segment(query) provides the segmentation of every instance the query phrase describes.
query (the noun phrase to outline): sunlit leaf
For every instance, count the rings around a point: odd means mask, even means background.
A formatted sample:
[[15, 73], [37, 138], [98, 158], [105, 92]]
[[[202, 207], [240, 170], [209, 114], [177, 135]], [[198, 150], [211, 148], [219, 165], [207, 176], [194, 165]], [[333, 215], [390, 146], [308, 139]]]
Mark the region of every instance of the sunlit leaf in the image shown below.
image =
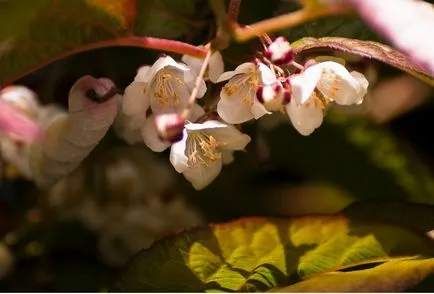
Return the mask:
[[380, 262], [422, 254], [431, 255], [434, 249], [430, 240], [399, 227], [386, 224], [372, 223], [368, 221], [353, 221], [342, 216], [318, 216], [287, 219], [244, 219], [229, 223], [191, 230], [163, 240], [138, 254], [127, 267], [116, 286], [116, 290], [148, 292], [159, 291], [265, 291], [275, 287], [287, 285], [316, 274], [371, 261]]
[[333, 272], [319, 275], [298, 283], [282, 288], [278, 288], [273, 291], [280, 292], [402, 292], [416, 286], [426, 278], [433, 279], [434, 271], [434, 257], [427, 259], [401, 260], [396, 260], [381, 264], [376, 267], [369, 269], [350, 272]]
[[371, 41], [364, 41], [356, 39], [350, 39], [338, 37], [327, 37], [316, 39], [317, 38], [306, 37], [292, 43], [294, 50], [298, 53], [315, 48], [329, 48], [334, 50], [338, 50], [368, 58], [372, 58], [398, 68], [411, 74], [419, 78], [432, 85], [434, 85], [434, 79], [427, 70], [415, 63], [408, 57], [400, 52], [384, 44]]

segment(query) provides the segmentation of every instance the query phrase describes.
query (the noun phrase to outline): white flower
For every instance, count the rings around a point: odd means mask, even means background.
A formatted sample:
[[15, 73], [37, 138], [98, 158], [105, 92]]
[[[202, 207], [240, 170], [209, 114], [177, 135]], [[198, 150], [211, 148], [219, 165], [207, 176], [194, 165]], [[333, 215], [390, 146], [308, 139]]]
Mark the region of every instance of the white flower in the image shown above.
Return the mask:
[[[134, 80], [126, 89], [123, 98], [122, 106], [123, 112], [117, 122], [117, 132], [131, 144], [137, 142], [142, 138], [145, 143], [151, 150], [159, 152], [167, 148], [169, 144], [158, 139], [157, 132], [155, 128], [154, 121], [155, 115], [170, 113], [181, 113], [187, 105], [197, 77], [196, 72], [183, 63], [176, 62], [173, 58], [166, 56], [158, 59], [152, 67], [148, 66], [144, 66], [139, 69]], [[206, 91], [206, 83], [202, 81], [198, 90], [197, 98], [203, 97]], [[195, 105], [194, 108], [197, 114], [199, 106]]]
[[[215, 51], [211, 55], [208, 67], [205, 73], [204, 79], [207, 80], [209, 79], [211, 82], [216, 83], [221, 74], [224, 72], [224, 64], [222, 56], [219, 51]], [[198, 75], [203, 65], [203, 59], [190, 56], [191, 55], [182, 55], [182, 61], [195, 70]]]
[[[125, 90], [123, 101], [123, 109], [124, 113], [130, 116], [140, 113], [144, 115], [149, 106], [154, 114], [158, 114], [182, 111], [186, 107], [197, 76], [196, 72], [184, 64], [176, 62], [173, 58], [166, 56], [160, 58], [154, 63], [152, 67], [144, 66], [140, 68], [134, 80]], [[198, 90], [197, 98], [202, 98], [206, 91], [206, 86], [203, 81]]]
[[[145, 120], [143, 125], [141, 129], [141, 135], [144, 142], [152, 151], [157, 152], [161, 152], [168, 148], [172, 143], [165, 141], [161, 139], [156, 128], [155, 123], [155, 115], [151, 113]], [[195, 104], [192, 109], [189, 119], [194, 121], [205, 113], [202, 107], [197, 104]]]
[[218, 80], [218, 82], [229, 80], [227, 84], [222, 89], [220, 95], [221, 98], [217, 106], [217, 111], [220, 117], [225, 121], [231, 124], [239, 124], [245, 122], [254, 118], [257, 119], [269, 113], [263, 105], [256, 99], [256, 93], [260, 86], [264, 84], [271, 84], [276, 81], [276, 77], [269, 67], [262, 63], [257, 64], [249, 62], [240, 65], [233, 71], [223, 73]]
[[232, 161], [232, 151], [237, 150], [243, 150], [250, 141], [250, 137], [242, 133], [234, 127], [218, 121], [207, 121], [200, 124], [190, 123], [185, 126], [183, 139], [177, 143], [173, 144], [171, 149], [170, 160], [177, 172], [183, 173], [186, 179], [192, 183], [193, 187], [197, 190], [201, 190], [211, 183], [218, 175], [222, 168], [222, 163], [228, 163]]
[[292, 88], [292, 98], [290, 103], [286, 106], [286, 110], [294, 127], [303, 135], [309, 135], [322, 124], [324, 112], [329, 103], [334, 102], [341, 105], [361, 104], [367, 92], [368, 82], [366, 78], [360, 73], [354, 71], [350, 73], [343, 65], [331, 61], [327, 61], [313, 65], [307, 68], [301, 74], [292, 76], [290, 80]]

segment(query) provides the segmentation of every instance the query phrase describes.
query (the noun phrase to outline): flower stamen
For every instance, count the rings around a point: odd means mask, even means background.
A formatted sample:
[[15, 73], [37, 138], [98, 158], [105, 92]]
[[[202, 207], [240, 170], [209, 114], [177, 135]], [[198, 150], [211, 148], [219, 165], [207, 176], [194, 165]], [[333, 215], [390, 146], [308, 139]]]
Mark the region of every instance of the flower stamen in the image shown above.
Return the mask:
[[208, 166], [214, 162], [220, 159], [222, 155], [218, 148], [224, 145], [217, 141], [215, 137], [206, 133], [203, 132], [193, 133], [189, 134], [189, 139], [187, 143], [188, 165], [191, 168], [195, 167], [198, 164], [202, 164]]

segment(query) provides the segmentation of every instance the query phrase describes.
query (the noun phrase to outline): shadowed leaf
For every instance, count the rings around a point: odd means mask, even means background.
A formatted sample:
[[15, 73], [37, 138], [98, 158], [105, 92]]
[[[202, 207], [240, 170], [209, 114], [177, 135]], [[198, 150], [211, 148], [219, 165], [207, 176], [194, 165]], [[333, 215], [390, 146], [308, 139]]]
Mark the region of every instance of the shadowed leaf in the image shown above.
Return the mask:
[[[202, 40], [209, 38], [208, 33], [210, 11], [205, 1], [185, 0], [97, 0], [45, 1], [39, 0], [41, 8], [37, 14], [35, 9], [30, 10], [29, 16], [22, 16], [30, 20], [24, 23], [14, 21], [0, 28], [0, 82], [10, 82], [53, 61], [75, 53], [107, 46], [125, 46], [122, 40], [145, 36], [154, 37], [183, 39], [194, 41], [198, 37]], [[22, 7], [22, 1], [5, 0], [6, 5], [12, 12]]]

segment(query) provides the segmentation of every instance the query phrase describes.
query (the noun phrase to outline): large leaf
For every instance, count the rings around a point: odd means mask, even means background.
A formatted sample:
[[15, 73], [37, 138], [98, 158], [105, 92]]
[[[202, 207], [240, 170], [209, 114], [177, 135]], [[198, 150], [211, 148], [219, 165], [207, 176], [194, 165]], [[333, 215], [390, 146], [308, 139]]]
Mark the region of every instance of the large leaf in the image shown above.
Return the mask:
[[434, 254], [434, 247], [429, 239], [397, 226], [366, 221], [353, 221], [342, 216], [318, 216], [287, 219], [245, 219], [226, 224], [214, 225], [206, 228], [194, 229], [163, 240], [153, 245], [150, 249], [140, 252], [132, 261], [121, 276], [115, 288], [119, 291], [138, 291], [142, 292], [165, 291], [264, 291], [275, 287], [287, 285], [317, 274], [362, 263], [381, 262], [415, 256], [421, 254], [430, 255]]
[[[278, 288], [273, 291], [280, 292], [400, 292], [411, 289], [416, 286], [427, 278], [432, 281], [434, 277], [434, 257], [427, 259], [403, 260], [395, 260], [380, 265], [374, 268], [352, 272], [335, 272], [319, 275], [288, 287]], [[424, 290], [431, 291], [433, 288]]]
[[317, 38], [306, 37], [292, 43], [295, 52], [300, 53], [310, 49], [319, 48], [329, 48], [334, 50], [338, 50], [368, 58], [372, 58], [393, 66], [409, 73], [423, 80], [432, 85], [434, 85], [434, 79], [429, 72], [429, 71], [415, 63], [408, 57], [400, 52], [386, 45], [377, 42], [369, 41], [364, 41], [356, 39], [352, 39], [337, 37], [327, 37], [316, 39]]
[[[144, 36], [183, 39], [193, 42], [198, 37], [202, 40], [209, 37], [209, 25], [210, 11], [206, 1], [182, 0], [71, 0], [69, 1], [45, 1], [42, 7], [36, 15], [32, 14], [27, 18], [32, 19], [23, 30], [21, 23], [18, 30], [15, 30], [16, 22], [1, 26], [0, 31], [7, 30], [14, 31], [13, 43], [3, 48], [0, 57], [0, 82], [9, 82], [21, 76], [54, 60], [79, 52], [106, 46], [126, 45], [125, 39], [131, 40], [135, 38]], [[8, 8], [12, 11], [18, 10], [23, 6], [21, 1], [6, 0]], [[0, 49], [2, 46], [2, 42], [10, 39], [10, 34], [0, 34]]]
[[347, 191], [351, 195], [360, 199], [382, 199], [409, 200], [422, 203], [434, 203], [434, 183], [432, 174], [423, 162], [423, 158], [418, 157], [408, 144], [396, 138], [384, 127], [372, 124], [362, 118], [350, 117], [333, 111], [329, 111], [322, 126], [311, 135], [306, 137], [302, 136], [288, 123], [266, 133], [272, 156], [274, 160], [301, 172], [315, 180], [326, 181]]

